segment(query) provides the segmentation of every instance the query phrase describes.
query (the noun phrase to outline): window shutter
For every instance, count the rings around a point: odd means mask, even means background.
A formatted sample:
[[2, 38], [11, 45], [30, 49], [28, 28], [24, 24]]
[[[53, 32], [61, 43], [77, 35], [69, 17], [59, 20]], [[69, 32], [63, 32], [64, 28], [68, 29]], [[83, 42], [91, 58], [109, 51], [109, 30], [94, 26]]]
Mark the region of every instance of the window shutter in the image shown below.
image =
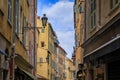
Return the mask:
[[44, 62], [43, 61], [43, 58], [40, 58], [40, 63]]

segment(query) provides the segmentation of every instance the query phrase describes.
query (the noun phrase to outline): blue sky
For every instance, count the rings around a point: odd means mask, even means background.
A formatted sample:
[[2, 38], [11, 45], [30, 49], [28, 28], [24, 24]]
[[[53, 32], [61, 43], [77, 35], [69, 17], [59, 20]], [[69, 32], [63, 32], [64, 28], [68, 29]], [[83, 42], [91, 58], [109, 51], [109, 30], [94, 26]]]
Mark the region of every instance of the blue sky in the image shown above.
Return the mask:
[[41, 17], [43, 17], [41, 16], [45, 13], [46, 14], [48, 18], [48, 22], [50, 22], [51, 23], [53, 28], [57, 35], [58, 39], [60, 43], [60, 46], [66, 51], [68, 55], [67, 55], [70, 59], [73, 52], [74, 40], [74, 32], [73, 17], [73, 2], [74, 4], [73, 0], [38, 0], [38, 6], [37, 15]]

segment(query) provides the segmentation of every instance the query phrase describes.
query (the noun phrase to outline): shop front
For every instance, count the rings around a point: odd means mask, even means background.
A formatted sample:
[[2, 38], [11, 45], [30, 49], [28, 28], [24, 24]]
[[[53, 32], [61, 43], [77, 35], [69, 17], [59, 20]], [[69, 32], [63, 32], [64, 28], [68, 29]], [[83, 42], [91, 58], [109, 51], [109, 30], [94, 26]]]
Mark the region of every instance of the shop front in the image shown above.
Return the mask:
[[14, 75], [15, 73], [14, 77], [15, 75], [15, 80], [37, 80], [37, 78], [33, 73], [33, 66], [24, 59], [21, 55], [17, 54], [15, 54], [15, 66]]
[[87, 66], [87, 73], [90, 73], [86, 76], [90, 76], [88, 77], [92, 79], [95, 80], [93, 79], [102, 80], [119, 80], [120, 78], [120, 77], [116, 75], [120, 75], [120, 53], [119, 55], [120, 51], [120, 36], [117, 37], [109, 42], [107, 42], [109, 43], [103, 46], [100, 46], [102, 47], [97, 49], [99, 50], [97, 50], [91, 54], [84, 57], [84, 61]]

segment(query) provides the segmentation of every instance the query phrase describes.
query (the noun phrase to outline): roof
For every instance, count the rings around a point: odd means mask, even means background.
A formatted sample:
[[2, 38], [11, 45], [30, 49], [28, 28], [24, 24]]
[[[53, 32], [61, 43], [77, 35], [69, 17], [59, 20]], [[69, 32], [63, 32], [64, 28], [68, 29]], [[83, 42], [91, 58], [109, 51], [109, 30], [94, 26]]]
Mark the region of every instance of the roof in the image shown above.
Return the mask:
[[67, 54], [67, 53], [59, 44], [58, 48], [65, 52], [66, 56]]

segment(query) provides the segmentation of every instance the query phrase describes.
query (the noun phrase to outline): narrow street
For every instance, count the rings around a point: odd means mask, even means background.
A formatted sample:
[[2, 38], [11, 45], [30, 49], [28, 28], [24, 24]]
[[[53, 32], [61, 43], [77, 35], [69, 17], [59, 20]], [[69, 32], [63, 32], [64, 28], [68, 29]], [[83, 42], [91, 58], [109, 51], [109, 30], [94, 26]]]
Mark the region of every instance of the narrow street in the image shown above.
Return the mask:
[[120, 80], [120, 0], [0, 0], [0, 80]]

